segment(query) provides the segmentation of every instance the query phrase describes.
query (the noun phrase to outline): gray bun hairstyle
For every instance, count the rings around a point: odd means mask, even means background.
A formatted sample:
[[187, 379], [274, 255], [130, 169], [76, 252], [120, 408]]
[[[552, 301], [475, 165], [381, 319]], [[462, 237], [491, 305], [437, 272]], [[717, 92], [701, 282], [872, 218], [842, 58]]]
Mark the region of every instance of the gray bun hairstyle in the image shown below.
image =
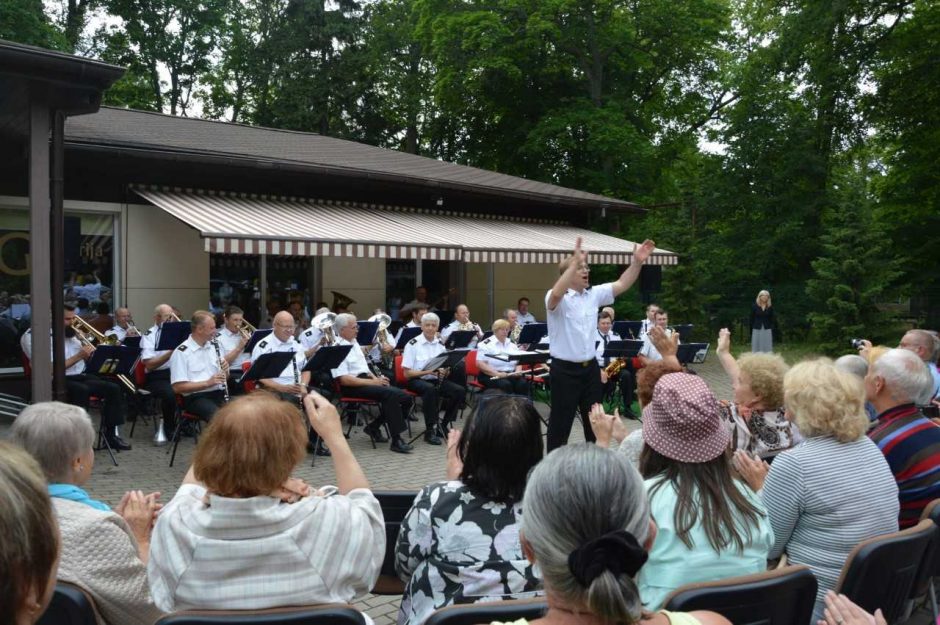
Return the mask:
[[588, 543], [617, 530], [625, 530], [643, 546], [649, 535], [649, 505], [642, 477], [624, 455], [586, 443], [561, 447], [549, 454], [533, 471], [528, 481], [523, 500], [522, 534], [534, 552], [547, 593], [574, 610], [582, 609], [607, 620], [628, 624], [638, 622], [642, 614], [642, 604], [636, 584], [629, 574], [616, 574], [609, 570], [603, 571], [585, 586], [576, 579], [569, 564], [569, 557]]

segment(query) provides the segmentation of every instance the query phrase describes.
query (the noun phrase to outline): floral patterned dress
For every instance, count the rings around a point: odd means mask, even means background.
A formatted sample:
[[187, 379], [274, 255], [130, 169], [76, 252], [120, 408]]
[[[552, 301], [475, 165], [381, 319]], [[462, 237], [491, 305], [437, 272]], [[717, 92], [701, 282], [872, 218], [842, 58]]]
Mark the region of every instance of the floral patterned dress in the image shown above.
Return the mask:
[[720, 404], [722, 418], [731, 433], [731, 450], [740, 449], [765, 459], [769, 459], [803, 441], [797, 426], [787, 419], [783, 408], [762, 411], [739, 407], [734, 403], [722, 400]]
[[466, 485], [459, 480], [434, 483], [420, 491], [402, 524], [397, 543], [396, 571], [406, 585], [398, 617], [398, 624], [421, 625], [434, 610], [452, 604], [530, 597], [540, 594], [541, 587], [522, 551], [519, 538], [522, 509], [521, 503], [507, 505], [474, 495]]

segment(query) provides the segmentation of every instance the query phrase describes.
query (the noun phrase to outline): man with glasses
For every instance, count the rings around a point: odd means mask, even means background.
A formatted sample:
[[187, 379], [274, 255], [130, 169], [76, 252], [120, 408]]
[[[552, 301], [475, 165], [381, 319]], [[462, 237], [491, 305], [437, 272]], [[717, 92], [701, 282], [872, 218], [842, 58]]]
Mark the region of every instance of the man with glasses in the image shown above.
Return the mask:
[[347, 312], [336, 316], [333, 327], [337, 339], [335, 346], [351, 345], [352, 349], [339, 367], [332, 370], [332, 377], [340, 383], [343, 396], [377, 401], [381, 408], [380, 418], [363, 429], [376, 442], [388, 442], [380, 430], [383, 419], [388, 426], [391, 437], [390, 450], [399, 453], [410, 453], [413, 447], [402, 439], [401, 435], [406, 429], [403, 415], [407, 413], [412, 401], [408, 394], [403, 390], [391, 385], [387, 377], [374, 375], [369, 367], [362, 349], [357, 342], [358, 326], [356, 316]]
[[586, 252], [582, 251], [579, 236], [572, 255], [559, 265], [560, 276], [545, 297], [551, 358], [551, 408], [546, 450], [552, 450], [567, 443], [576, 410], [580, 408], [585, 439], [591, 442], [595, 440], [588, 417], [592, 404], [601, 402], [602, 392], [601, 378], [595, 348], [597, 313], [599, 308], [613, 304], [615, 298], [629, 289], [639, 277], [640, 268], [656, 247], [651, 239], [634, 247], [633, 262], [616, 281], [593, 287], [589, 284], [590, 270]]

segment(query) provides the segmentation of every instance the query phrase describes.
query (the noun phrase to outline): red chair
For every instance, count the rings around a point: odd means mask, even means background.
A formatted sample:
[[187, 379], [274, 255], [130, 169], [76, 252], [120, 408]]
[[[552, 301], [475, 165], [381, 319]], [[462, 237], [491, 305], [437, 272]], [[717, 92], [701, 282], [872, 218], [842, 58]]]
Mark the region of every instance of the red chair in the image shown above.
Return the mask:
[[397, 354], [394, 360], [394, 367], [395, 381], [396, 385], [403, 389], [413, 400], [409, 413], [405, 415], [408, 426], [409, 435], [411, 435], [411, 427], [410, 423], [417, 406], [417, 399], [420, 395], [406, 388], [407, 382], [403, 372], [402, 361], [403, 355]]
[[477, 362], [478, 349], [469, 351], [465, 359], [466, 372], [468, 379], [467, 381], [468, 385], [479, 390], [484, 390], [485, 388], [478, 380], [480, 372]]
[[[343, 389], [337, 379], [333, 379], [333, 385], [334, 396], [338, 397], [338, 405], [341, 422], [346, 418], [348, 427], [346, 431], [346, 438], [348, 439], [353, 428], [358, 423], [359, 407], [379, 407], [378, 401], [368, 399], [343, 396]], [[374, 450], [376, 447], [375, 440], [370, 435], [370, 440]], [[387, 424], [383, 423], [385, 429], [388, 436], [391, 436]]]
[[[244, 390], [246, 394], [254, 391], [257, 387], [257, 382], [254, 380], [245, 380], [243, 383]], [[251, 361], [244, 361], [241, 366], [243, 373], [247, 373], [251, 366]]]
[[177, 422], [171, 440], [172, 446], [167, 451], [167, 453], [172, 453], [169, 465], [171, 468], [174, 462], [177, 449], [181, 437], [182, 429], [184, 422], [190, 424], [193, 429], [194, 445], [198, 443], [198, 436], [201, 431], [201, 418], [198, 416], [183, 409], [183, 397], [179, 394], [175, 395], [177, 406], [176, 414]]

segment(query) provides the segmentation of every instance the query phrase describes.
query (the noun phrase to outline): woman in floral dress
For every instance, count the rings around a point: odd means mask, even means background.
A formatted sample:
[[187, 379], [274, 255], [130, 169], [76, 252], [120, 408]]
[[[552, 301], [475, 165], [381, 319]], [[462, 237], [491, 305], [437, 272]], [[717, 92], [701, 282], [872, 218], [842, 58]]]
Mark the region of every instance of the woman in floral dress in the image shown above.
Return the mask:
[[485, 393], [475, 414], [470, 417], [463, 432], [451, 431], [448, 441], [448, 480], [432, 484], [422, 489], [402, 524], [397, 544], [396, 571], [406, 584], [398, 619], [399, 625], [423, 623], [432, 612], [447, 605], [533, 596], [541, 587], [520, 547], [521, 501], [529, 471], [543, 458], [543, 447], [538, 413], [527, 398]]

